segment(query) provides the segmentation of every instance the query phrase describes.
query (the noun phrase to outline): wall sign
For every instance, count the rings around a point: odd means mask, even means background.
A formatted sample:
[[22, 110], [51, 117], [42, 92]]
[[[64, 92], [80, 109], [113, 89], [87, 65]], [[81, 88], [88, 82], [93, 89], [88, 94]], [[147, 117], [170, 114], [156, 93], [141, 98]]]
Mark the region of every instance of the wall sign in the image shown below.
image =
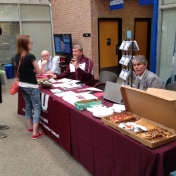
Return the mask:
[[131, 39], [131, 31], [127, 31], [127, 39]]
[[84, 32], [83, 37], [90, 37], [92, 35], [89, 33], [85, 33]]
[[110, 10], [112, 10], [123, 9], [124, 7], [124, 0], [110, 0]]
[[146, 5], [153, 4], [153, 1], [155, 0], [139, 0], [139, 5]]

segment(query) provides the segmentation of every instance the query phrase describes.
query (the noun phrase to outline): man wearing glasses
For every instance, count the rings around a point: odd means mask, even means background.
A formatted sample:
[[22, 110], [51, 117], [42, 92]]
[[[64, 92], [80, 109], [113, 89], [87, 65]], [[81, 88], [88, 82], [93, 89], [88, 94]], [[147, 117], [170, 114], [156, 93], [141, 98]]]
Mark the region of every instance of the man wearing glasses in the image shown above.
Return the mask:
[[43, 73], [48, 74], [54, 74], [59, 72], [58, 67], [58, 61], [59, 57], [51, 57], [49, 52], [45, 50], [41, 52], [41, 57], [42, 59], [38, 61], [38, 64], [41, 69], [41, 65], [45, 65], [45, 72]]

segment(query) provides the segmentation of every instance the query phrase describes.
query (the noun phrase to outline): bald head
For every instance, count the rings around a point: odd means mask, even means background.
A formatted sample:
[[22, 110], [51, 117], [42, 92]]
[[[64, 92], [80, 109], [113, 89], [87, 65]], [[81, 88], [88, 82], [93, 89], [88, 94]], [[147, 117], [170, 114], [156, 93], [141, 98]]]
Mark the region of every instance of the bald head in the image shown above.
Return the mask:
[[41, 53], [41, 56], [43, 60], [49, 60], [50, 56], [50, 54], [47, 50], [43, 50]]

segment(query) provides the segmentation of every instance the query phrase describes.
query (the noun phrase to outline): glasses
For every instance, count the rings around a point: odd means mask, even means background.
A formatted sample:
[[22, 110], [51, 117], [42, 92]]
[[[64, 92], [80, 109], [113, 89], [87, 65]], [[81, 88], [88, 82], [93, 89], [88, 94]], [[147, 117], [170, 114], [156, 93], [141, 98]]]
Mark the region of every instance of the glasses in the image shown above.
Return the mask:
[[49, 55], [43, 55], [40, 57], [47, 57]]

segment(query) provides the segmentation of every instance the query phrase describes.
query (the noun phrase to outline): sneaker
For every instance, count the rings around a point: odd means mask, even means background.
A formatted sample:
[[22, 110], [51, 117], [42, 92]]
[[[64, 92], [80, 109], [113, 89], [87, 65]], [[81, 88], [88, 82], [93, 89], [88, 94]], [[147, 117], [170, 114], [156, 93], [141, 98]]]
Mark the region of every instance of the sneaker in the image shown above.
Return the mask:
[[[28, 129], [28, 133], [34, 132], [33, 131], [33, 129]], [[40, 129], [40, 126], [37, 128]]]
[[5, 130], [10, 128], [6, 125], [0, 125], [0, 130]]
[[28, 133], [34, 132], [33, 131], [33, 129], [28, 129]]
[[7, 137], [7, 135], [3, 133], [0, 133], [0, 139], [3, 138]]
[[32, 139], [37, 139], [41, 137], [46, 133], [42, 132], [44, 131], [40, 132], [41, 131], [37, 132], [37, 134], [32, 136]]

